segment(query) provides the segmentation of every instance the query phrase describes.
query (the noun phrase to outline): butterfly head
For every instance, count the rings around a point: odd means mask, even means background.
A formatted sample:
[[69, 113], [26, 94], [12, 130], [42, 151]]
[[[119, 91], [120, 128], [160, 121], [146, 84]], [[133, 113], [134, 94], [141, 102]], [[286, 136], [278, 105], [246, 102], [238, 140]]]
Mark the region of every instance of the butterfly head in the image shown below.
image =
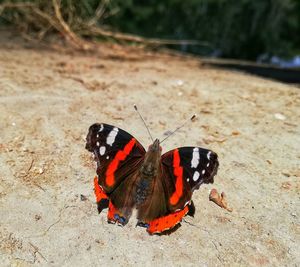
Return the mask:
[[148, 152], [151, 151], [155, 151], [153, 152], [160, 151], [161, 153], [162, 149], [163, 148], [161, 148], [159, 139], [155, 139], [153, 143], [154, 144], [151, 144], [148, 148]]
[[161, 148], [160, 143], [158, 139], [155, 139], [152, 145], [150, 145], [147, 152], [145, 156], [145, 159], [142, 166], [141, 171], [144, 176], [148, 177], [152, 177], [156, 176], [158, 171], [160, 162], [161, 154], [162, 149]]

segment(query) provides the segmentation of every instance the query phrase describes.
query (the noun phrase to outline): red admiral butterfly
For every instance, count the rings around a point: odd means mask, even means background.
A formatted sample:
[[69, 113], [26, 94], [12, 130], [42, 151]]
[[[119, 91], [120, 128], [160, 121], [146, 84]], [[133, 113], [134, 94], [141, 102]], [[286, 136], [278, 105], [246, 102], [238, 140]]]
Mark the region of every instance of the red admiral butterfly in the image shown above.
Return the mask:
[[138, 225], [146, 227], [149, 234], [160, 233], [173, 228], [179, 223], [185, 215], [193, 216], [195, 211], [194, 205], [191, 199], [193, 191], [199, 188], [202, 183], [213, 183], [219, 165], [217, 154], [210, 150], [198, 147], [179, 147], [162, 155], [161, 143], [157, 138], [149, 147], [147, 151], [135, 138], [125, 131], [112, 125], [96, 123], [90, 126], [86, 141], [86, 149], [94, 154], [97, 165], [97, 175], [94, 179], [94, 187], [99, 214], [103, 209], [108, 207], [108, 222], [126, 225], [135, 207], [137, 211]]

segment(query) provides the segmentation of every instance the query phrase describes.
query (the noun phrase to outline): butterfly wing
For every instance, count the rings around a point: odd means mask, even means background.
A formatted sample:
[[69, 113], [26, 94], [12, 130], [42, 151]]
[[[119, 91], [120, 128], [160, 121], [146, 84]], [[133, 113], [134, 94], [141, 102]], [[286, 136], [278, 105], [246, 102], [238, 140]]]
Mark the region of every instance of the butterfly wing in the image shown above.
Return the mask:
[[86, 141], [86, 149], [94, 154], [95, 160], [97, 164], [98, 183], [103, 189], [106, 194], [110, 194], [128, 177], [136, 176], [135, 174], [142, 162], [145, 154], [145, 150], [143, 147], [135, 138], [125, 131], [114, 126], [102, 123], [102, 124], [97, 123], [90, 126]]
[[198, 147], [182, 147], [170, 151], [162, 155], [162, 159], [161, 159], [163, 171], [162, 179], [164, 184], [165, 192], [167, 199], [170, 212], [181, 210], [188, 204], [190, 203], [193, 191], [199, 188], [202, 183], [214, 183], [214, 177], [217, 172], [219, 164], [217, 154], [213, 151]]

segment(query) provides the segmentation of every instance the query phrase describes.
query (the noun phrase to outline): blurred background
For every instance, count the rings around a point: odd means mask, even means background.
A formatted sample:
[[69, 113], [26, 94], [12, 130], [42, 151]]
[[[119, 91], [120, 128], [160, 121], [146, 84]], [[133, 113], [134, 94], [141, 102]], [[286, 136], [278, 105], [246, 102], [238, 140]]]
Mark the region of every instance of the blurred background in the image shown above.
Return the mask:
[[[67, 34], [68, 29], [74, 34], [74, 38], [92, 39], [102, 41], [127, 43], [133, 45], [142, 42], [138, 39], [132, 38], [132, 35], [151, 39], [155, 38], [155, 42], [148, 42], [154, 46], [162, 44], [166, 47], [207, 57], [215, 57], [248, 60], [256, 62], [271, 63], [283, 67], [300, 67], [300, 14], [300, 0], [242, 0], [238, 1], [228, 0], [164, 0], [160, 1], [150, 0], [64, 0], [60, 1], [56, 0], [8, 1], [0, 0], [0, 25], [13, 27], [22, 33], [40, 40], [58, 31]], [[160, 43], [156, 39], [167, 40]]]

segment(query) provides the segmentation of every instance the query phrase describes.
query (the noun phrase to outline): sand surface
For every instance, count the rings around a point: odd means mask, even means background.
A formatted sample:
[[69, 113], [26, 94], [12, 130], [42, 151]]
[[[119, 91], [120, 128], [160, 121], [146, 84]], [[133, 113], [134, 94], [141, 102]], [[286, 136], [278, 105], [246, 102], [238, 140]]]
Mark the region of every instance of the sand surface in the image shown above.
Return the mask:
[[[0, 266], [134, 266], [300, 266], [300, 88], [240, 73], [217, 69], [201, 64], [201, 60], [183, 58], [160, 54], [152, 55], [140, 53], [136, 58], [116, 58], [61, 52], [7, 42], [1, 42], [0, 57]], [[146, 148], [150, 143], [146, 130], [133, 108], [134, 102], [138, 105], [154, 136], [160, 138], [168, 131], [173, 129], [194, 113], [198, 113], [198, 121], [189, 124], [163, 144], [164, 151], [180, 146], [195, 145], [211, 149], [219, 154], [220, 168], [214, 184], [203, 186], [192, 195], [196, 208], [195, 218], [186, 217], [177, 231], [167, 236], [150, 236], [143, 228], [135, 227], [136, 221], [133, 217], [125, 228], [106, 223], [107, 210], [98, 216], [93, 191], [93, 178], [95, 171], [91, 155], [84, 147], [88, 127], [95, 122], [105, 122], [122, 128], [133, 134]], [[226, 192], [231, 213], [209, 201], [208, 196], [211, 188]]]

